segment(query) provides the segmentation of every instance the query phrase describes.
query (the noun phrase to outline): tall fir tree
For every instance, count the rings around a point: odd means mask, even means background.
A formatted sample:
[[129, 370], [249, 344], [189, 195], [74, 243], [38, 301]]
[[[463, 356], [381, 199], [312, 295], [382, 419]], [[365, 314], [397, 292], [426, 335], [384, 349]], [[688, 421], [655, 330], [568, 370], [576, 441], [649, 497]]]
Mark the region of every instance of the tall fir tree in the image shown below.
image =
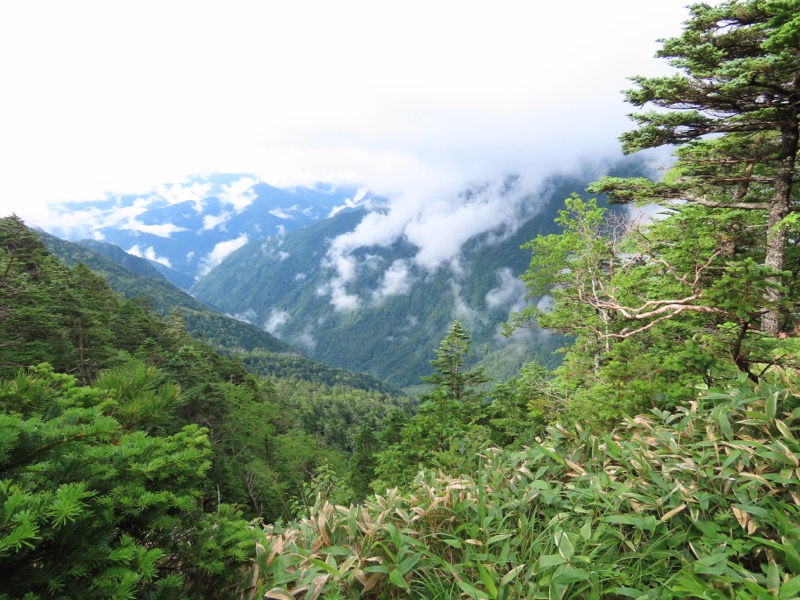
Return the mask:
[[786, 226], [786, 218], [795, 210], [800, 108], [800, 23], [796, 17], [800, 10], [799, 0], [731, 0], [718, 5], [693, 4], [682, 35], [665, 40], [657, 54], [679, 70], [678, 74], [662, 77], [633, 77], [636, 88], [626, 92], [626, 100], [636, 107], [651, 105], [659, 109], [630, 115], [639, 127], [621, 137], [625, 153], [668, 145], [678, 145], [678, 162], [670, 177], [657, 185], [643, 180], [620, 180], [607, 177], [591, 189], [621, 201], [686, 200], [707, 207], [757, 211], [761, 218], [763, 265], [771, 271], [765, 291], [761, 328], [766, 333], [774, 336], [792, 327], [791, 310], [786, 304], [784, 285], [794, 276], [783, 272], [788, 268], [795, 270], [797, 263], [787, 258], [787, 245], [794, 245]]

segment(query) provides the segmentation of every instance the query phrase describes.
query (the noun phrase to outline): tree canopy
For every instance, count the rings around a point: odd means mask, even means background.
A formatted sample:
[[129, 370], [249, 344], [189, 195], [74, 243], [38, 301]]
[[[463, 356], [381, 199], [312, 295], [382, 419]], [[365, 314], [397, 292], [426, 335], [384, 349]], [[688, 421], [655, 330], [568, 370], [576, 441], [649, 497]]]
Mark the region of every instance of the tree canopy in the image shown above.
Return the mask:
[[800, 56], [797, 52], [800, 26], [796, 16], [800, 8], [796, 0], [735, 0], [717, 5], [693, 4], [682, 35], [665, 40], [657, 54], [679, 70], [672, 76], [631, 78], [637, 86], [625, 93], [626, 100], [636, 107], [652, 106], [656, 109], [630, 115], [639, 127], [621, 136], [623, 151], [630, 152], [667, 145], [678, 145], [677, 164], [663, 182], [606, 178], [593, 187], [593, 191], [604, 192], [619, 201], [661, 201], [684, 200], [708, 207], [758, 211], [760, 222], [760, 261], [768, 275], [761, 324], [763, 331], [773, 336], [794, 326], [783, 286], [792, 278], [794, 237], [789, 235], [788, 218], [795, 209], [800, 107]]

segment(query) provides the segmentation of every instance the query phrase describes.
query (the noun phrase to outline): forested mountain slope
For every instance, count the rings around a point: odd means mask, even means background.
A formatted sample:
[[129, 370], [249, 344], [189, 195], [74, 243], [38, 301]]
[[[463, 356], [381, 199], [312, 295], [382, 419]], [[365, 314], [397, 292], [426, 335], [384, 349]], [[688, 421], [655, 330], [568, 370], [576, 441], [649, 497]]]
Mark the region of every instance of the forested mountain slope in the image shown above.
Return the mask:
[[325, 365], [304, 356], [295, 348], [255, 326], [219, 313], [168, 282], [149, 261], [132, 255], [111, 244], [95, 242], [76, 244], [39, 231], [40, 236], [49, 250], [67, 266], [82, 264], [103, 277], [113, 290], [127, 298], [146, 299], [161, 316], [174, 312], [182, 318], [189, 333], [207, 342], [220, 351], [245, 356], [248, 369], [258, 374], [297, 378], [314, 382], [349, 385], [360, 389], [396, 393], [391, 387], [382, 381], [367, 375]]
[[[521, 278], [532, 296], [551, 295], [547, 306], [530, 305], [513, 317], [512, 326], [540, 326], [569, 335], [564, 362], [552, 371], [528, 364], [512, 382], [494, 388], [492, 403], [480, 405], [466, 383], [461, 355], [468, 350], [462, 328], [454, 326], [439, 348], [438, 389], [428, 394], [393, 446], [378, 453], [376, 495], [360, 506], [339, 506], [322, 498], [301, 521], [268, 529], [260, 568], [269, 599], [305, 592], [343, 597], [520, 599], [634, 598], [640, 600], [797, 598], [800, 594], [800, 310], [799, 193], [800, 151], [800, 1], [732, 0], [692, 5], [681, 36], [662, 40], [659, 54], [677, 70], [664, 77], [634, 77], [625, 98], [639, 110], [631, 116], [637, 127], [621, 136], [625, 152], [675, 144], [677, 162], [661, 180], [605, 177], [589, 188], [619, 202], [658, 203], [661, 215], [653, 221], [625, 222], [594, 199], [571, 194], [557, 217], [557, 231], [529, 241], [530, 263]], [[523, 406], [527, 449], [515, 451], [486, 430], [498, 425], [513, 427], [509, 406]], [[453, 455], [475, 442], [459, 463]], [[425, 464], [423, 473], [407, 469], [410, 464]], [[490, 413], [500, 403], [501, 419]], [[449, 417], [446, 430], [436, 426]]]
[[[190, 289], [197, 297], [269, 331], [304, 350], [315, 359], [351, 370], [364, 370], [395, 385], [411, 386], [428, 370], [427, 361], [454, 318], [462, 320], [471, 330], [474, 356], [496, 378], [508, 378], [525, 362], [535, 360], [553, 367], [559, 362], [554, 353], [563, 343], [563, 337], [534, 329], [509, 340], [500, 335], [500, 325], [525, 304], [525, 290], [518, 279], [531, 257], [519, 247], [536, 235], [554, 232], [553, 218], [565, 199], [573, 190], [585, 188], [589, 181], [576, 176], [553, 176], [537, 191], [521, 199], [517, 181], [512, 177], [501, 187], [477, 186], [464, 192], [464, 203], [501, 202], [516, 203], [519, 218], [472, 237], [462, 245], [456, 258], [431, 269], [418, 262], [419, 248], [403, 236], [386, 244], [356, 247], [346, 256], [333, 256], [335, 240], [346, 239], [370, 213], [364, 209], [342, 212], [332, 218], [286, 234], [247, 243], [203, 277]], [[608, 172], [638, 176], [648, 170], [636, 160], [617, 165]], [[352, 275], [343, 283], [337, 269], [343, 260], [352, 266]]]
[[14, 217], [0, 219], [0, 500], [0, 597], [121, 597], [234, 598], [253, 557], [257, 533], [244, 516], [273, 520], [294, 514], [306, 501], [314, 472], [321, 471], [344, 482], [353, 477], [348, 463], [360, 430], [380, 431], [389, 417], [404, 419], [413, 407], [407, 398], [295, 379], [258, 378], [248, 374], [239, 360], [217, 354], [209, 345], [190, 337], [176, 312], [163, 319], [137, 299], [123, 299], [82, 263], [70, 269], [48, 252], [38, 235]]

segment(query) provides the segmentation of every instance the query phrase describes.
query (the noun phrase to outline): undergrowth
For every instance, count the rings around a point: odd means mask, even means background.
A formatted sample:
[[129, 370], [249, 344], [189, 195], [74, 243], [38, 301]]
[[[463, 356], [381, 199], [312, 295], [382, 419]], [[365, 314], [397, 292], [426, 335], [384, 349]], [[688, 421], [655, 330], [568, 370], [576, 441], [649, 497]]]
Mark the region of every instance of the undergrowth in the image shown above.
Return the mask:
[[552, 427], [546, 439], [522, 452], [486, 451], [474, 476], [449, 477], [422, 472], [407, 490], [393, 489], [358, 506], [336, 506], [319, 497], [306, 518], [288, 526], [270, 526], [258, 549], [258, 565], [253, 580], [270, 590], [265, 597], [280, 600], [358, 598], [472, 599], [601, 598], [665, 599], [794, 598], [800, 596], [800, 403], [791, 391], [767, 384], [709, 395], [685, 408], [634, 417], [613, 433], [597, 434], [577, 428]]

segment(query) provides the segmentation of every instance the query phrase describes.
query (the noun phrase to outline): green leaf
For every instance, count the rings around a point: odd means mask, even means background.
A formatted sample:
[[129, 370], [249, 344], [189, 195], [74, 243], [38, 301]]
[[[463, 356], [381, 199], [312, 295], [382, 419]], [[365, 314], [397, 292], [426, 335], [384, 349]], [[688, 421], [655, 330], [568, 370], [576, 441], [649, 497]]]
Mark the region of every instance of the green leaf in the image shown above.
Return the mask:
[[352, 549], [341, 546], [331, 546], [319, 550], [320, 554], [326, 554], [340, 556], [350, 556], [352, 553]]
[[784, 551], [786, 560], [786, 565], [793, 574], [800, 575], [800, 554], [789, 539], [783, 537], [781, 538], [782, 546], [782, 550]]
[[519, 573], [525, 566], [525, 564], [520, 564], [515, 567], [503, 576], [500, 583], [502, 588], [507, 585], [515, 578], [516, 578]]
[[611, 593], [625, 597], [637, 599], [644, 597], [649, 597], [640, 590], [632, 588], [622, 587], [618, 587], [610, 590]]
[[799, 597], [800, 597], [800, 576], [796, 576], [782, 584], [779, 590], [778, 597], [785, 600], [793, 599]]
[[505, 533], [503, 534], [498, 534], [491, 536], [487, 541], [487, 545], [491, 545], [499, 541], [503, 541], [515, 535], [511, 533]]
[[770, 592], [774, 594], [777, 593], [780, 586], [780, 571], [778, 565], [774, 562], [770, 562], [767, 568], [767, 578], [766, 576], [767, 587]]
[[543, 445], [539, 445], [538, 449], [557, 462], [562, 465], [565, 465], [566, 463], [565, 459], [555, 451], [551, 450]]
[[767, 419], [774, 420], [777, 414], [777, 401], [778, 403], [777, 393], [772, 393], [767, 397], [766, 401], [765, 410]]
[[591, 574], [583, 568], [572, 568], [570, 567], [558, 574], [553, 580], [554, 583], [561, 584], [569, 584], [585, 580], [590, 578]]
[[474, 586], [462, 580], [457, 580], [457, 584], [471, 599], [482, 600], [489, 600], [487, 594]]
[[751, 505], [746, 505], [735, 503], [731, 505], [731, 506], [748, 513], [753, 515], [757, 517], [761, 517], [767, 519], [771, 518], [771, 515], [770, 511], [760, 507]]
[[329, 573], [338, 577], [342, 577], [342, 573], [339, 570], [325, 562], [325, 561], [310, 557], [309, 556], [309, 561], [315, 565], [323, 569]]
[[389, 572], [389, 579], [394, 585], [403, 589], [407, 589], [407, 583], [401, 574], [395, 569], [394, 569]]
[[407, 557], [397, 564], [396, 569], [399, 574], [403, 576], [416, 566], [422, 558], [422, 554], [418, 553], [415, 553]]
[[779, 432], [786, 438], [792, 441], [796, 441], [796, 439], [789, 427], [785, 423], [785, 422], [779, 419], [775, 419], [775, 425]]
[[537, 563], [538, 570], [544, 570], [556, 566], [565, 564], [567, 561], [559, 554], [552, 554], [548, 555], [541, 555], [538, 560]]
[[487, 591], [490, 598], [497, 598], [498, 593], [494, 578], [484, 565], [478, 562], [477, 566], [481, 579]]
[[566, 561], [570, 561], [574, 554], [574, 548], [566, 532], [560, 529], [557, 529], [554, 535], [555, 543], [559, 551], [559, 553]]
[[720, 411], [718, 419], [719, 425], [725, 439], [729, 440], [733, 439], [733, 434], [731, 425], [729, 420], [727, 411]]

